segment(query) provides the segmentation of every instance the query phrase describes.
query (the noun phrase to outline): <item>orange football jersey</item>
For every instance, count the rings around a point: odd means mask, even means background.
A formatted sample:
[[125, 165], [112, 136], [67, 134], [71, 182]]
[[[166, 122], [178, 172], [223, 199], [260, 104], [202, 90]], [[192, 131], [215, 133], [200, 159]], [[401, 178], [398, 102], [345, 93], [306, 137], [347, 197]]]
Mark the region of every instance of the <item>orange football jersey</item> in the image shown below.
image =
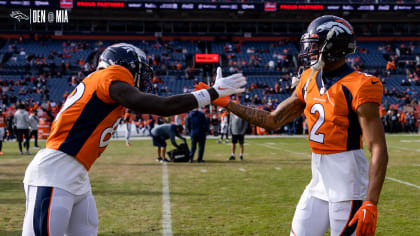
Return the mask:
[[124, 115], [124, 122], [127, 123], [131, 123], [131, 114], [129, 112], [125, 112]]
[[300, 81], [296, 89], [297, 96], [307, 104], [304, 111], [307, 121], [310, 146], [313, 153], [322, 154], [329, 154], [343, 152], [362, 148], [361, 130], [356, 110], [361, 104], [371, 102], [381, 105], [382, 95], [382, 84], [378, 78], [355, 70], [346, 65], [341, 68], [335, 76], [325, 79], [326, 86], [324, 90], [324, 83], [321, 78], [323, 71], [315, 72], [308, 84], [307, 82], [313, 69], [308, 69], [302, 73]]
[[6, 115], [4, 113], [0, 113], [0, 128], [4, 128], [5, 127]]
[[110, 97], [109, 92], [110, 85], [114, 81], [122, 81], [134, 85], [133, 75], [125, 68], [118, 65], [113, 65], [105, 69], [94, 72], [85, 78], [68, 97], [52, 124], [51, 133], [47, 141], [46, 147], [52, 149], [56, 149], [73, 156], [83, 164], [88, 171], [94, 162], [106, 148], [112, 135], [117, 127], [125, 110], [125, 108], [117, 103]]
[[221, 123], [225, 123], [229, 121], [228, 120], [227, 121], [229, 113], [226, 111], [225, 112], [221, 114]]

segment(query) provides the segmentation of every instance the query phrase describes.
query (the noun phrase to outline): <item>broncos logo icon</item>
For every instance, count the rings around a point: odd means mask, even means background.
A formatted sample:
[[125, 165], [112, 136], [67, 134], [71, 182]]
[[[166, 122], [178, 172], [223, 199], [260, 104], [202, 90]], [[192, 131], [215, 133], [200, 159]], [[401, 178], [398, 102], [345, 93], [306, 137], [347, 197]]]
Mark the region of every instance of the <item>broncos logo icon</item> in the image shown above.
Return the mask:
[[20, 22], [22, 20], [29, 20], [29, 17], [21, 12], [22, 11], [12, 11], [10, 14], [11, 17], [19, 21]]
[[335, 35], [338, 35], [345, 32], [350, 35], [352, 35], [352, 29], [351, 29], [344, 24], [339, 22], [332, 22], [330, 21], [318, 26], [316, 29], [319, 33], [320, 32], [334, 28]]

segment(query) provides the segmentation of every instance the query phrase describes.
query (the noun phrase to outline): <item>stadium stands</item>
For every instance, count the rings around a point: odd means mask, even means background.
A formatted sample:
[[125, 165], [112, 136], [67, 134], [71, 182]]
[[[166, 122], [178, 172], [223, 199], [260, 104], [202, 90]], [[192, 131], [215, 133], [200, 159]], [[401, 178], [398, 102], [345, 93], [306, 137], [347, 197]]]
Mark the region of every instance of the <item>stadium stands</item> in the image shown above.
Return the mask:
[[[0, 51], [4, 55], [8, 54], [8, 59], [2, 65], [0, 71], [1, 81], [10, 80], [17, 81], [22, 80], [23, 75], [37, 76], [41, 74], [46, 74], [50, 100], [57, 102], [63, 100], [63, 94], [72, 90], [70, 76], [76, 76], [78, 81], [94, 69], [91, 56], [95, 51], [114, 43], [113, 41], [67, 41], [63, 40], [45, 41], [29, 41], [6, 43]], [[225, 74], [240, 71], [249, 76], [248, 84], [259, 84], [274, 88], [278, 82], [282, 91], [287, 91], [290, 85], [289, 74], [297, 70], [297, 57], [298, 50], [293, 42], [271, 42], [267, 41], [255, 42], [244, 42], [214, 42], [210, 44], [209, 51], [221, 55]], [[190, 41], [138, 41], [132, 43], [145, 50], [158, 75], [164, 82], [157, 85], [154, 92], [167, 96], [183, 92], [184, 88], [191, 89], [196, 81], [202, 81], [206, 79], [200, 74], [200, 70], [196, 70], [192, 79], [187, 75], [188, 70], [196, 66], [190, 58], [196, 53], [202, 53], [198, 43]], [[388, 52], [382, 42], [358, 42], [359, 51], [349, 57], [349, 62], [358, 67], [362, 66], [364, 70], [378, 76], [383, 76], [389, 57], [395, 57], [403, 51], [398, 49], [403, 45], [410, 45], [412, 52], [401, 55], [397, 60], [398, 68], [383, 79], [385, 88], [395, 89], [401, 93], [407, 89], [414, 91], [411, 95], [418, 100], [418, 86], [415, 81], [410, 81], [405, 72], [406, 68], [405, 61], [415, 61], [419, 54], [420, 48], [410, 42], [403, 42], [391, 43], [392, 50]], [[262, 87], [248, 92], [251, 98], [256, 94], [282, 100], [288, 95], [279, 91], [272, 93]], [[43, 98], [37, 94], [18, 94], [22, 87], [27, 91], [32, 86], [24, 85], [15, 89], [12, 94], [23, 100], [31, 96], [35, 101]], [[398, 98], [391, 96], [384, 96], [384, 101], [391, 104], [398, 103]]]

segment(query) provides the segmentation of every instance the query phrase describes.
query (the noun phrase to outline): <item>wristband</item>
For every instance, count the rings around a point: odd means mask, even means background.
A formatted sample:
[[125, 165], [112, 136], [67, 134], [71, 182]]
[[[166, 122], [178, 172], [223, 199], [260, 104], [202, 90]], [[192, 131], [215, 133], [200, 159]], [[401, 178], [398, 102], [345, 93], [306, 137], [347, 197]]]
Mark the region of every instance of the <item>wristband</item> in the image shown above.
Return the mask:
[[211, 100], [209, 92], [205, 89], [200, 89], [202, 90], [195, 91], [190, 94], [192, 94], [194, 95], [197, 101], [199, 109], [211, 103]]

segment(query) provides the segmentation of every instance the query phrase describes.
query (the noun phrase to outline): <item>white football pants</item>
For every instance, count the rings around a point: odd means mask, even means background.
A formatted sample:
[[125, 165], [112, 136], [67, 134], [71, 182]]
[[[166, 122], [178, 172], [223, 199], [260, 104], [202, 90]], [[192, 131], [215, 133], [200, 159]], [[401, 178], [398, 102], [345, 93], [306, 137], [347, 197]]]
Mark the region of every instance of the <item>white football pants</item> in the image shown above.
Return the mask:
[[309, 191], [305, 190], [300, 199], [295, 211], [292, 223], [292, 228], [289, 236], [323, 236], [330, 227], [331, 236], [355, 236], [355, 231], [357, 223], [349, 227], [348, 225], [354, 215], [362, 204], [361, 200], [346, 201], [333, 203], [316, 198], [310, 195]]
[[29, 186], [25, 185], [26, 203], [26, 210], [24, 219], [22, 236], [82, 236], [97, 236], [98, 219], [96, 205], [91, 191], [82, 195], [75, 195], [59, 188], [51, 187], [47, 187]]

